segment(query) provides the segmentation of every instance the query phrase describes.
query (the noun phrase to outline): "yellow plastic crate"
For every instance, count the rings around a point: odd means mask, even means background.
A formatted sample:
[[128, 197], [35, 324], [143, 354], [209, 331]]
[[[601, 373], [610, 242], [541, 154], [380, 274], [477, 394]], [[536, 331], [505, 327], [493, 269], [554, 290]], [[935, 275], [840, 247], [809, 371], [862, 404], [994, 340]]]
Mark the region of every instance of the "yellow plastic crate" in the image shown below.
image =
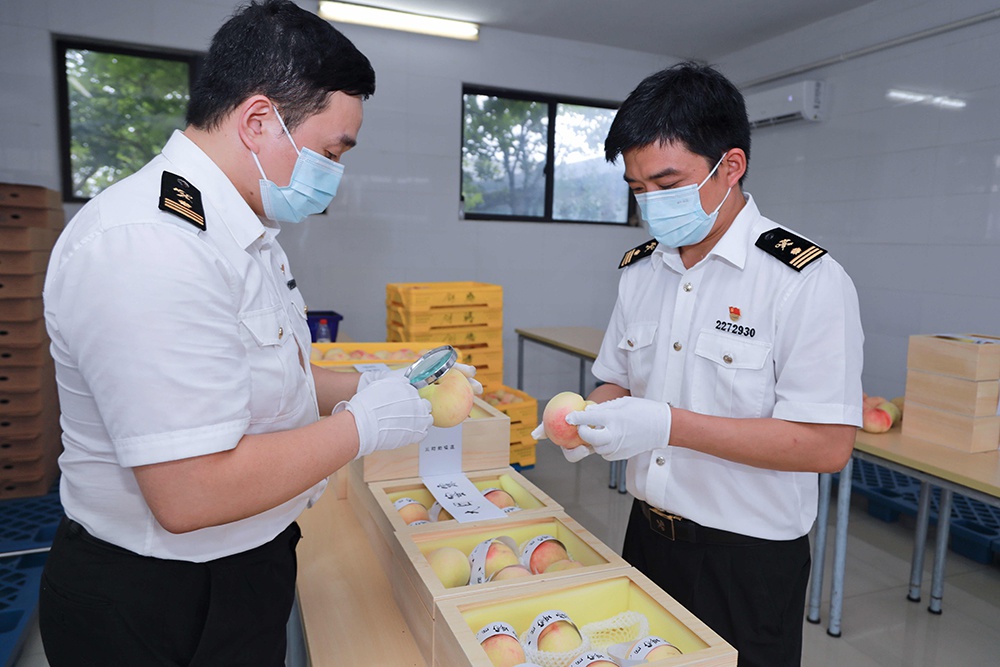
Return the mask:
[[438, 329], [445, 329], [457, 327], [502, 327], [502, 308], [466, 308], [462, 307], [444, 308], [423, 311], [415, 310], [410, 310], [398, 304], [389, 304], [387, 308], [387, 323], [395, 324], [414, 332], [428, 332]]
[[502, 286], [477, 282], [457, 282], [389, 283], [386, 287], [386, 304], [398, 304], [411, 311], [443, 307], [466, 306], [479, 306], [501, 308], [503, 303]]
[[491, 347], [495, 349], [502, 349], [503, 339], [503, 332], [501, 328], [462, 328], [438, 330], [431, 332], [413, 332], [401, 326], [389, 325], [387, 329], [387, 340], [395, 342], [408, 341], [445, 341], [441, 344], [449, 344], [466, 351], [470, 347]]
[[461, 362], [467, 364], [486, 369], [497, 369], [502, 368], [504, 359], [503, 350], [491, 347], [473, 347], [464, 349], [458, 348]]
[[[351, 371], [356, 364], [386, 363], [389, 367], [408, 365], [429, 349], [447, 344], [443, 342], [429, 341], [420, 342], [410, 341], [398, 342], [366, 342], [362, 343], [348, 342], [312, 343], [311, 363], [323, 367], [340, 367]], [[335, 350], [342, 350], [348, 357], [325, 358]]]
[[536, 441], [531, 438], [531, 433], [538, 425], [537, 423], [525, 422], [519, 422], [517, 423], [512, 423], [510, 437], [511, 443], [526, 443], [528, 442], [533, 443]]
[[510, 449], [510, 463], [522, 466], [532, 466], [536, 464], [536, 444], [511, 444]]
[[505, 403], [501, 402], [495, 403], [490, 400], [489, 391], [484, 392], [482, 399], [510, 418], [512, 425], [516, 423], [533, 424], [532, 429], [537, 426], [538, 412], [538, 401], [524, 391], [502, 385], [493, 391], [501, 391], [515, 396], [515, 400]]
[[477, 370], [475, 378], [484, 386], [484, 393], [492, 391], [502, 386], [503, 378], [502, 370], [493, 372], [485, 372], [478, 369]]

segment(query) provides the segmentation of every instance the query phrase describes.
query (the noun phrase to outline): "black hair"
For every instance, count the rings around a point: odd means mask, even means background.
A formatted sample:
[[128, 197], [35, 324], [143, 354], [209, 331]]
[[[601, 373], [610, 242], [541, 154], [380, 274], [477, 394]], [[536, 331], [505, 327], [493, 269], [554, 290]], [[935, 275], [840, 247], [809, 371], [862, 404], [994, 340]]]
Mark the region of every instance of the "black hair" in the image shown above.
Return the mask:
[[733, 83], [712, 67], [692, 62], [683, 62], [648, 76], [629, 95], [618, 110], [605, 141], [605, 155], [608, 162], [614, 163], [619, 155], [628, 150], [653, 144], [679, 142], [688, 150], [704, 157], [711, 167], [730, 149], [739, 148], [743, 150], [749, 163], [750, 149], [750, 128], [743, 96]]
[[375, 73], [368, 59], [341, 33], [328, 22], [286, 0], [260, 0], [241, 7], [215, 34], [192, 90], [187, 112], [187, 123], [205, 131], [217, 128], [226, 116], [247, 99], [256, 94], [266, 95], [278, 107], [289, 130], [327, 106], [328, 92], [339, 91], [366, 99], [375, 91]]

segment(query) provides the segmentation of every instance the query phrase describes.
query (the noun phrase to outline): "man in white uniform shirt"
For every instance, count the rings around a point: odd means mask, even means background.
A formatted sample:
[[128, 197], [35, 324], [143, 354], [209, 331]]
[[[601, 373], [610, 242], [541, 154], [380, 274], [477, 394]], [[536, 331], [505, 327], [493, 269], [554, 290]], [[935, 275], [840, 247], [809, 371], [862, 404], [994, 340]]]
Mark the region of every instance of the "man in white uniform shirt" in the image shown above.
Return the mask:
[[421, 441], [431, 422], [428, 405], [402, 377], [335, 373], [310, 366], [310, 337], [303, 299], [277, 237], [281, 223], [293, 223], [325, 209], [335, 195], [343, 169], [339, 160], [356, 142], [362, 119], [362, 101], [374, 92], [375, 76], [368, 59], [327, 22], [285, 0], [265, 0], [242, 8], [216, 34], [191, 97], [187, 124], [145, 168], [96, 197], [68, 224], [53, 252], [44, 290], [46, 318], [59, 387], [64, 444], [60, 493], [67, 515], [56, 536], [41, 583], [40, 630], [51, 667], [284, 665], [286, 624], [294, 595], [297, 516], [321, 494], [329, 475], [358, 456]]
[[617, 113], [604, 146], [608, 161], [624, 156], [625, 177], [654, 238], [624, 255], [617, 302], [593, 372], [603, 383], [588, 397], [599, 404], [566, 416], [588, 444], [565, 454], [572, 461], [594, 451], [610, 461], [628, 459], [627, 484], [635, 499], [622, 555], [738, 649], [740, 666], [780, 667], [800, 664], [803, 609], [810, 562], [808, 535], [817, 510], [817, 472], [839, 471], [848, 460], [861, 418], [862, 333], [856, 292], [848, 275], [823, 249], [760, 215], [755, 200], [741, 192], [749, 158], [750, 134], [743, 98], [733, 84], [712, 68], [686, 62], [648, 77], [633, 91]]

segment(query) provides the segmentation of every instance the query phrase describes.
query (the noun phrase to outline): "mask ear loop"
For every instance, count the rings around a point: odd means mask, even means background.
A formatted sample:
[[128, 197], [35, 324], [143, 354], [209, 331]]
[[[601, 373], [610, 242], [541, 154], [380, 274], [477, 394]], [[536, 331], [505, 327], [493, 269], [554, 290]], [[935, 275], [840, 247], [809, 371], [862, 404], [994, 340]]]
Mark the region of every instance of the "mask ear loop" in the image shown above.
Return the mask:
[[274, 105], [272, 103], [272, 109], [273, 109], [280, 124], [285, 134], [288, 138], [291, 143], [297, 154], [301, 153], [300, 152], [285, 124], [280, 114]]
[[[698, 185], [698, 191], [710, 179], [724, 160], [729, 151], [726, 151], [705, 179]], [[732, 188], [730, 187], [723, 199], [713, 212], [709, 215], [715, 215], [720, 210], [722, 206], [728, 198], [728, 196], [731, 192]]]

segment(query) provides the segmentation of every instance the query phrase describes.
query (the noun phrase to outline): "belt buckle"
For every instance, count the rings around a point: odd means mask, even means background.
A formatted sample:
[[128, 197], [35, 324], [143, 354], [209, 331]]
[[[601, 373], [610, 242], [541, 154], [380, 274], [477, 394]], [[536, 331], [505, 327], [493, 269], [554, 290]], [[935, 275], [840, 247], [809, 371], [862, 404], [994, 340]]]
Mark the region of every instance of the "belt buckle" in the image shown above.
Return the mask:
[[681, 520], [682, 517], [665, 512], [654, 507], [650, 506], [650, 514], [649, 519], [651, 529], [658, 534], [672, 541], [676, 541], [676, 535], [675, 520]]

